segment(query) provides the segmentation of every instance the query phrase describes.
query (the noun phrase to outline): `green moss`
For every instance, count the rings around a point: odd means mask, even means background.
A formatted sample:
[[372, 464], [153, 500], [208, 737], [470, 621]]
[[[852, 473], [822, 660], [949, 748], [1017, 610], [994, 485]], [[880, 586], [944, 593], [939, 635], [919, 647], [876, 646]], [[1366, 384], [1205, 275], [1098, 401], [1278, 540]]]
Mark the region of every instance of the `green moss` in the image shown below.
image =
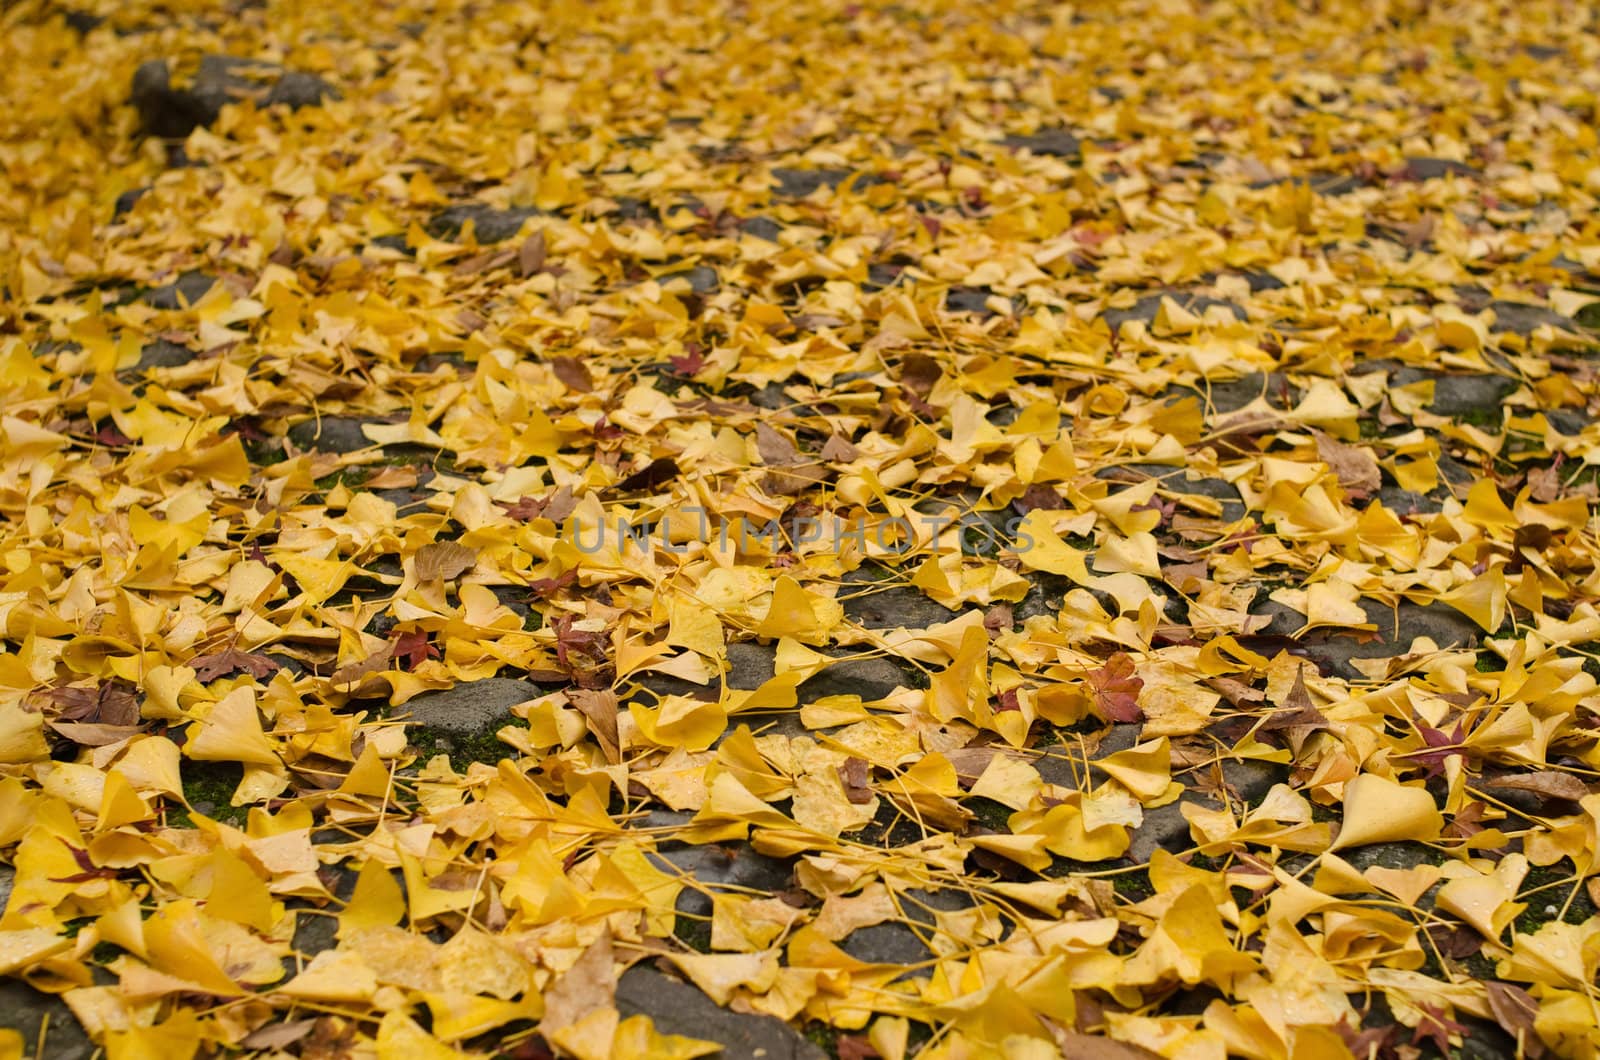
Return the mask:
[[469, 764], [475, 762], [493, 765], [513, 754], [511, 748], [497, 737], [498, 727], [492, 727], [473, 734], [459, 734], [416, 726], [408, 730], [409, 742], [417, 751], [420, 758], [425, 761], [439, 754], [446, 754], [456, 772], [463, 771]]
[[[241, 828], [246, 820], [247, 808], [231, 806], [231, 800], [242, 778], [243, 772], [241, 765], [227, 763], [196, 762], [192, 760], [184, 763], [182, 773], [184, 796], [192, 810], [217, 821]], [[193, 827], [191, 812], [180, 805], [169, 808], [167, 817], [169, 824], [178, 827]]]
[[1468, 424], [1481, 429], [1498, 431], [1503, 422], [1503, 411], [1497, 407], [1491, 408], [1472, 408], [1461, 413], [1455, 418], [1460, 422]]
[[1110, 877], [1113, 887], [1119, 896], [1130, 902], [1140, 902], [1153, 896], [1155, 892], [1147, 871], [1142, 868]]
[[673, 934], [678, 940], [697, 952], [704, 953], [711, 953], [711, 939], [712, 927], [709, 918], [693, 917], [680, 913], [675, 918]]
[[820, 1021], [813, 1020], [807, 1022], [802, 1029], [803, 1036], [830, 1056], [835, 1057], [839, 1056], [838, 1047], [839, 1032], [831, 1026]]
[[1582, 880], [1576, 878], [1568, 863], [1564, 860], [1554, 865], [1532, 867], [1525, 878], [1517, 900], [1528, 906], [1513, 922], [1517, 934], [1530, 934], [1555, 920], [1564, 906], [1566, 911], [1560, 918], [1568, 924], [1580, 924], [1594, 917], [1597, 911]]
[[962, 805], [975, 815], [977, 824], [996, 831], [1009, 831], [1009, 819], [1013, 811], [1004, 805], [984, 797], [973, 797], [963, 801]]
[[363, 466], [356, 466], [342, 468], [315, 480], [315, 485], [318, 490], [326, 492], [342, 485], [352, 489], [357, 488], [369, 478], [371, 473], [370, 468]]
[[242, 440], [241, 445], [252, 467], [264, 467], [283, 462], [287, 457], [281, 440], [246, 441]]

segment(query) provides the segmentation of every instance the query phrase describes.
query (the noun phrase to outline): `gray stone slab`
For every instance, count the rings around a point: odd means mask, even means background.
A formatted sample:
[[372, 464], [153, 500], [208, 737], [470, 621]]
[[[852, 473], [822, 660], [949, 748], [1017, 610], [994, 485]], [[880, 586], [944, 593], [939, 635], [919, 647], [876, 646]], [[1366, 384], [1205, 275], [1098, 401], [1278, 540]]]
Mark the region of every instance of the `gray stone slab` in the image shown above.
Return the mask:
[[136, 68], [129, 97], [139, 113], [145, 131], [159, 137], [174, 138], [187, 136], [194, 128], [214, 123], [225, 104], [254, 98], [260, 106], [283, 104], [295, 109], [340, 97], [336, 89], [322, 78], [306, 72], [292, 70], [275, 63], [237, 56], [215, 54], [202, 57], [196, 77], [187, 85], [173, 85], [167, 59], [151, 59]]
[[[1404, 654], [1415, 637], [1427, 636], [1442, 648], [1475, 646], [1483, 633], [1472, 619], [1443, 603], [1423, 604], [1401, 601], [1396, 608], [1368, 598], [1359, 602], [1368, 620], [1378, 627], [1375, 631], [1346, 631], [1323, 628], [1310, 631], [1297, 640], [1296, 654], [1302, 654], [1317, 663], [1323, 673], [1351, 679], [1358, 679], [1362, 674], [1350, 664], [1352, 659], [1390, 658]], [[1298, 612], [1261, 594], [1249, 609], [1252, 614], [1271, 616], [1271, 621], [1256, 635], [1290, 637], [1304, 625], [1304, 617]]]
[[[918, 933], [904, 923], [888, 922], [857, 929], [839, 943], [840, 948], [856, 959], [873, 963], [907, 965], [919, 963], [933, 956]], [[930, 974], [924, 970], [920, 974]]]
[[1431, 494], [1422, 494], [1395, 486], [1386, 485], [1379, 488], [1375, 499], [1391, 512], [1402, 518], [1412, 514], [1428, 514], [1440, 512], [1444, 498], [1439, 490]]
[[1158, 849], [1164, 849], [1172, 853], [1179, 853], [1191, 849], [1194, 845], [1187, 820], [1182, 814], [1182, 806], [1187, 802], [1197, 802], [1215, 808], [1215, 801], [1187, 794], [1175, 802], [1144, 811], [1143, 821], [1132, 833], [1130, 845], [1124, 857], [1133, 863], [1142, 864], [1148, 862]]
[[1315, 194], [1328, 197], [1337, 197], [1349, 194], [1365, 186], [1365, 181], [1355, 175], [1331, 173], [1316, 173], [1305, 176], [1292, 176], [1252, 182], [1249, 187], [1255, 191], [1283, 184], [1302, 185], [1309, 186]]
[[216, 277], [197, 271], [188, 271], [181, 274], [175, 281], [149, 289], [142, 296], [142, 300], [155, 309], [176, 310], [198, 302], [218, 282]]
[[765, 217], [755, 217], [742, 220], [739, 224], [740, 230], [756, 238], [773, 243], [779, 243], [783, 225], [773, 219]]
[[658, 1032], [719, 1042], [724, 1047], [718, 1055], [726, 1060], [826, 1060], [828, 1054], [786, 1023], [772, 1016], [736, 1013], [721, 1007], [693, 986], [647, 966], [640, 964], [628, 970], [619, 980], [616, 995], [617, 1007], [624, 1017], [640, 1014], [650, 1016]]
[[685, 280], [694, 293], [708, 293], [716, 290], [719, 286], [718, 272], [710, 266], [698, 265], [688, 269], [662, 275], [659, 279], [663, 282], [675, 280]]
[[835, 188], [851, 175], [850, 170], [829, 168], [809, 169], [786, 167], [777, 167], [772, 170], [771, 176], [775, 182], [774, 192], [782, 197], [803, 198], [809, 196], [821, 187]]
[[467, 223], [472, 221], [476, 239], [479, 244], [499, 243], [518, 235], [527, 220], [541, 215], [542, 211], [532, 208], [499, 209], [485, 203], [467, 203], [448, 207], [435, 214], [425, 225], [425, 231], [434, 238], [453, 241], [460, 238]]
[[1491, 330], [1507, 331], [1526, 336], [1539, 327], [1548, 325], [1559, 329], [1574, 330], [1574, 325], [1572, 321], [1547, 307], [1524, 303], [1497, 300], [1489, 304], [1495, 312], [1495, 320]]
[[1433, 375], [1435, 382], [1435, 396], [1428, 409], [1436, 414], [1454, 417], [1483, 412], [1500, 413], [1504, 399], [1519, 387], [1518, 381], [1504, 376], [1490, 374], [1450, 375]]
[[996, 293], [986, 287], [953, 286], [946, 293], [945, 305], [950, 312], [972, 313], [982, 317], [995, 316], [995, 310], [989, 305], [989, 301]]
[[512, 706], [538, 697], [544, 690], [530, 682], [509, 678], [489, 678], [457, 685], [450, 689], [420, 694], [394, 710], [396, 714], [407, 713], [413, 722], [434, 730], [456, 735], [474, 735], [500, 727], [510, 720]]
[[1253, 804], [1260, 801], [1275, 784], [1285, 781], [1288, 775], [1288, 768], [1281, 764], [1251, 759], [1223, 759], [1220, 764], [1224, 781], [1242, 801]]
[[301, 449], [312, 450], [328, 453], [348, 453], [368, 448], [376, 444], [365, 435], [362, 429], [364, 425], [379, 421], [343, 416], [324, 416], [317, 419], [307, 420], [293, 426], [288, 430], [288, 439]]
[[36, 1056], [51, 1060], [88, 1060], [99, 1052], [64, 1001], [58, 996], [39, 991], [20, 980], [0, 979], [0, 1028], [11, 1028], [21, 1032], [23, 1039], [23, 1056]]
[[197, 352], [186, 347], [163, 339], [159, 339], [142, 347], [140, 359], [133, 370], [141, 371], [157, 368], [172, 368], [187, 365], [198, 356]]
[[1126, 323], [1137, 319], [1150, 325], [1157, 317], [1163, 297], [1170, 297], [1177, 303], [1193, 313], [1202, 314], [1213, 305], [1227, 307], [1239, 321], [1248, 319], [1244, 309], [1231, 302], [1183, 291], [1170, 290], [1154, 292], [1140, 299], [1131, 307], [1120, 309], [1107, 309], [1101, 315], [1111, 329], [1116, 332]]
[[798, 691], [801, 702], [811, 702], [826, 696], [855, 694], [868, 701], [884, 698], [900, 687], [914, 687], [917, 682], [918, 671], [881, 655], [855, 658], [846, 658], [829, 666], [800, 685]]
[[775, 676], [775, 645], [750, 642], [735, 642], [727, 645], [727, 651], [730, 668], [724, 679], [728, 687], [739, 690], [754, 690]]
[[1035, 155], [1076, 159], [1080, 154], [1080, 145], [1077, 137], [1064, 128], [1042, 129], [1029, 135], [1008, 135], [999, 142], [1012, 151], [1028, 151]]
[[[1069, 735], [1064, 737], [1065, 743], [1042, 749], [1044, 753], [1026, 760], [1037, 770], [1043, 782], [1074, 790], [1081, 788], [1082, 762], [1077, 750], [1075, 738]], [[1112, 723], [1091, 756], [1091, 760], [1097, 760], [1131, 748], [1139, 743], [1143, 727], [1142, 723]], [[1104, 774], [1096, 774], [1099, 779], [1104, 779]]]
[[1405, 160], [1402, 176], [1419, 181], [1439, 179], [1449, 176], [1465, 178], [1475, 178], [1482, 175], [1475, 167], [1454, 160], [1424, 157], [1410, 157]]
[[960, 613], [951, 610], [925, 596], [919, 589], [907, 586], [895, 586], [876, 592], [857, 595], [843, 601], [844, 612], [847, 619], [869, 629], [899, 628], [920, 629], [953, 620]]
[[131, 211], [140, 199], [151, 190], [150, 186], [144, 186], [131, 189], [120, 194], [115, 201], [113, 212], [113, 220], [119, 219]]
[[[710, 845], [688, 845], [664, 842], [661, 849], [647, 855], [665, 870], [669, 866], [692, 877], [701, 884], [713, 890], [720, 886], [752, 889], [770, 894], [788, 889], [792, 880], [792, 868], [789, 862], [761, 854], [744, 842]], [[692, 916], [710, 916], [712, 906], [709, 897], [699, 889], [685, 888], [680, 894], [676, 907], [679, 912]]]

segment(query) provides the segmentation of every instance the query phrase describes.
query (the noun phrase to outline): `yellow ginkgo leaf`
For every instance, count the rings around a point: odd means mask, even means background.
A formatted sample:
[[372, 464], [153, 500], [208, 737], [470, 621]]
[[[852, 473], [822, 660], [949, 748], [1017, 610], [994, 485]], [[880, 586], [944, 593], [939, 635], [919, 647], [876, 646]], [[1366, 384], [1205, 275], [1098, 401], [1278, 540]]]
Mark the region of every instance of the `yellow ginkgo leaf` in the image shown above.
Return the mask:
[[254, 687], [246, 685], [234, 689], [212, 706], [195, 728], [199, 730], [183, 747], [185, 754], [195, 760], [239, 762], [269, 767], [280, 767], [281, 760], [273, 743], [265, 736], [257, 709], [257, 693]]
[[1375, 774], [1361, 774], [1345, 784], [1342, 827], [1329, 849], [1335, 851], [1376, 843], [1410, 840], [1428, 842], [1439, 839], [1443, 825], [1443, 818], [1432, 796], [1424, 788], [1404, 785]]

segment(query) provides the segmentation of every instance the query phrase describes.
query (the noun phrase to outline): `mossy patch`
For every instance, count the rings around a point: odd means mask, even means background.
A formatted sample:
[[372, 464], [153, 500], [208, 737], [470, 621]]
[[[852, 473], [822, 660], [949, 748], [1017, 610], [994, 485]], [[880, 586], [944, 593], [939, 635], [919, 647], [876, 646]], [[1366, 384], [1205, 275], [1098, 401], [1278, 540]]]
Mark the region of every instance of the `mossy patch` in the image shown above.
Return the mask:
[[243, 768], [237, 764], [189, 761], [184, 762], [183, 777], [183, 792], [189, 808], [179, 805], [168, 806], [167, 822], [176, 827], [193, 827], [191, 811], [236, 827], [242, 827], [247, 817], [247, 808], [231, 806], [231, 801], [243, 775]]
[[473, 762], [495, 764], [515, 753], [513, 749], [497, 737], [499, 726], [486, 728], [474, 734], [449, 733], [421, 726], [408, 727], [408, 741], [417, 751], [420, 759], [425, 761], [439, 754], [446, 754], [457, 773]]
[[675, 918], [673, 934], [678, 940], [699, 953], [711, 953], [712, 922], [707, 918], [690, 916], [679, 912]]

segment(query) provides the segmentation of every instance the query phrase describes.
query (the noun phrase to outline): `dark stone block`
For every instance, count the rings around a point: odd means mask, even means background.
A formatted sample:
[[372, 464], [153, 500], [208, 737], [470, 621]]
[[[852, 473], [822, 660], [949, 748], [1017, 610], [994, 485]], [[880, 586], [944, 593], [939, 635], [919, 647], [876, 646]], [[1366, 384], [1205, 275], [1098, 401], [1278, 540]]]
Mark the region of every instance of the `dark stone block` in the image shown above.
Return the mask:
[[347, 453], [367, 448], [376, 444], [367, 438], [362, 430], [363, 425], [375, 421], [339, 416], [327, 416], [317, 419], [304, 421], [290, 428], [287, 439], [302, 449], [333, 453]]
[[893, 587], [879, 592], [855, 596], [842, 602], [846, 618], [867, 628], [877, 629], [894, 628], [924, 628], [954, 619], [958, 614], [922, 594], [920, 590], [909, 587]]
[[1006, 147], [1015, 151], [1027, 150], [1035, 155], [1076, 159], [1080, 156], [1080, 146], [1078, 138], [1069, 131], [1060, 128], [1044, 129], [1030, 135], [1008, 135], [1000, 142]]
[[698, 265], [691, 268], [662, 275], [659, 279], [664, 282], [671, 280], [686, 280], [694, 293], [708, 293], [716, 290], [720, 284], [717, 271], [710, 266]]
[[114, 206], [113, 219], [119, 218], [131, 211], [136, 203], [151, 189], [147, 186], [125, 191], [116, 198]]
[[153, 368], [165, 368], [180, 367], [189, 363], [198, 356], [197, 352], [178, 344], [163, 339], [159, 339], [144, 346], [135, 370], [141, 371]]
[[200, 68], [192, 82], [186, 86], [174, 86], [166, 59], [153, 59], [138, 66], [132, 82], [131, 99], [148, 134], [175, 139], [186, 136], [195, 128], [213, 123], [225, 104], [254, 97], [263, 107], [281, 103], [295, 108], [317, 104], [328, 98], [340, 98], [336, 89], [317, 75], [288, 69], [275, 63], [227, 55], [209, 55], [202, 58]]
[[623, 1018], [640, 1014], [650, 1016], [658, 1032], [715, 1041], [724, 1047], [717, 1055], [725, 1060], [825, 1060], [828, 1054], [784, 1022], [771, 1016], [736, 1013], [721, 1007], [696, 988], [643, 964], [630, 968], [617, 983], [616, 1001]]
[[1169, 297], [1192, 313], [1202, 314], [1212, 306], [1223, 306], [1228, 308], [1239, 321], [1248, 319], [1245, 310], [1231, 302], [1181, 291], [1161, 291], [1142, 297], [1134, 306], [1123, 309], [1106, 309], [1101, 315], [1111, 329], [1116, 332], [1123, 324], [1138, 319], [1148, 324], [1154, 321], [1160, 309], [1162, 298]]
[[143, 294], [143, 300], [154, 308], [165, 310], [176, 310], [198, 302], [218, 281], [214, 276], [198, 271], [188, 271], [181, 274], [176, 281], [150, 289]]
[[409, 713], [412, 722], [430, 729], [457, 735], [471, 736], [499, 728], [512, 718], [510, 707], [539, 697], [545, 691], [530, 682], [509, 678], [489, 678], [460, 684], [446, 690], [422, 693], [396, 709], [396, 713]]
[[1481, 176], [1480, 172], [1473, 167], [1457, 161], [1437, 158], [1414, 157], [1405, 159], [1405, 167], [1401, 175], [1413, 180], [1424, 181], [1443, 178], [1450, 175], [1472, 178]]
[[805, 198], [822, 187], [835, 188], [851, 176], [850, 170], [840, 169], [804, 169], [784, 167], [777, 167], [772, 170], [771, 175], [776, 184], [775, 189], [777, 195], [793, 198]]
[[437, 239], [454, 241], [460, 238], [468, 222], [472, 222], [476, 240], [481, 244], [499, 243], [518, 235], [527, 219], [542, 215], [542, 211], [532, 208], [499, 209], [483, 203], [466, 203], [445, 208], [434, 215], [424, 226], [426, 233]]
[[782, 227], [778, 222], [766, 217], [747, 218], [739, 222], [740, 231], [760, 239], [775, 243], [779, 242]]

